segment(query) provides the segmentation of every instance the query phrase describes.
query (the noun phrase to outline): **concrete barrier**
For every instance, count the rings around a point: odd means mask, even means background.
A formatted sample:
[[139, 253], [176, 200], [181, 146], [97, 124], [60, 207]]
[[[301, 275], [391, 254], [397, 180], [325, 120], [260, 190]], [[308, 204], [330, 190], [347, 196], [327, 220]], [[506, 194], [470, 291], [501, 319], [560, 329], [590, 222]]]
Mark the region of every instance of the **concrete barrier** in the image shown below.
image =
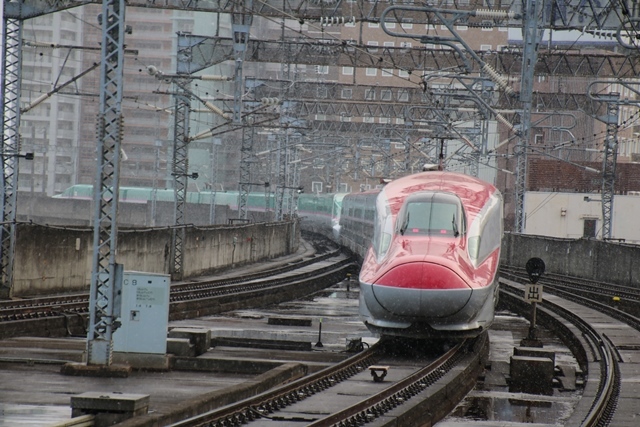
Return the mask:
[[[17, 227], [17, 238], [14, 262], [14, 276], [13, 297], [20, 297], [56, 293], [85, 291], [89, 289], [93, 248], [93, 229], [46, 226], [20, 222]], [[234, 267], [289, 254], [298, 250], [299, 228], [296, 220], [266, 223], [253, 223], [235, 226], [219, 225], [203, 227], [187, 226], [183, 243], [183, 270], [185, 279], [219, 272]], [[172, 228], [147, 228], [131, 229], [119, 228], [117, 262], [123, 264], [126, 270], [170, 274]]]
[[565, 239], [541, 236], [506, 233], [503, 240], [503, 248], [501, 258], [502, 264], [520, 267], [524, 267], [528, 259], [532, 257], [538, 257], [544, 260], [547, 273], [565, 274], [582, 278], [636, 287], [640, 287], [640, 264], [634, 260], [640, 259], [640, 246], [637, 245], [591, 239]]

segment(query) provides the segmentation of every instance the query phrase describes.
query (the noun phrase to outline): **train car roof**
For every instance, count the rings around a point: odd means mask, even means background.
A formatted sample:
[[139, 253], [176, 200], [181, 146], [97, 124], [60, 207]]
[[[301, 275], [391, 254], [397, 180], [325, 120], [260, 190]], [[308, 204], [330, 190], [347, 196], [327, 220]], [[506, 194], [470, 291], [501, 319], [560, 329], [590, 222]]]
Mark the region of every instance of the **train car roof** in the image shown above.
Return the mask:
[[389, 203], [392, 213], [396, 214], [401, 208], [405, 198], [412, 194], [424, 191], [442, 191], [456, 194], [460, 198], [468, 213], [474, 216], [487, 202], [491, 197], [499, 193], [496, 187], [489, 183], [468, 175], [453, 172], [439, 171], [428, 171], [410, 175], [391, 181], [382, 190]]

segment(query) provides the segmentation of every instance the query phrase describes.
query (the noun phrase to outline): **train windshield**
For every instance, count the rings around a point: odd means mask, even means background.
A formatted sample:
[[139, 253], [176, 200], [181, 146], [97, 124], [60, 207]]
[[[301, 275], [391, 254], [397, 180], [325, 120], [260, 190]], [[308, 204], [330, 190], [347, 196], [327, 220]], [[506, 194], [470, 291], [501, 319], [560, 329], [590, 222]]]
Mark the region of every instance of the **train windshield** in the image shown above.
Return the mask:
[[452, 194], [444, 193], [423, 193], [410, 196], [407, 199], [398, 216], [398, 233], [409, 236], [412, 235], [431, 235], [456, 237], [464, 233], [464, 215], [460, 201], [458, 197]]

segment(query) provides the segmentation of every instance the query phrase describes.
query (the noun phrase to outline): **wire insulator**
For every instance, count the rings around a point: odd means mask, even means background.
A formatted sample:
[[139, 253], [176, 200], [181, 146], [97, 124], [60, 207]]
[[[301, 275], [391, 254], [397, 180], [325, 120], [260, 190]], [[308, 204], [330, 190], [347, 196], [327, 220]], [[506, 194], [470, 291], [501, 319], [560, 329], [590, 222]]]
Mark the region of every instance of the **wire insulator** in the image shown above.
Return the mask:
[[348, 24], [355, 24], [356, 20], [355, 16], [348, 17], [340, 16], [335, 17], [320, 17], [320, 24], [323, 26], [341, 25]]
[[484, 9], [480, 9], [475, 11], [475, 16], [480, 17], [494, 19], [513, 19], [517, 16], [515, 12], [511, 11], [494, 10]]
[[261, 101], [262, 105], [267, 106], [272, 105], [276, 105], [280, 103], [280, 102], [279, 98], [272, 98], [266, 97], [268, 98], [262, 98]]
[[502, 123], [506, 126], [511, 130], [514, 130], [514, 125], [511, 123], [503, 116], [499, 113], [496, 114], [496, 119]]
[[598, 37], [598, 39], [605, 38], [603, 39], [613, 40], [617, 37], [617, 32], [613, 31], [601, 30], [586, 30], [585, 33], [590, 34], [596, 37]]
[[483, 71], [487, 73], [492, 80], [493, 81], [504, 90], [507, 94], [512, 95], [516, 92], [508, 85], [507, 79], [499, 74], [496, 70], [492, 68], [489, 64], [485, 63], [482, 67]]
[[204, 75], [200, 76], [201, 81], [202, 80], [209, 81], [228, 81], [233, 80], [233, 77], [228, 76], [216, 75]]
[[204, 104], [208, 109], [217, 114], [221, 116], [224, 116], [224, 111], [210, 102], [206, 101]]

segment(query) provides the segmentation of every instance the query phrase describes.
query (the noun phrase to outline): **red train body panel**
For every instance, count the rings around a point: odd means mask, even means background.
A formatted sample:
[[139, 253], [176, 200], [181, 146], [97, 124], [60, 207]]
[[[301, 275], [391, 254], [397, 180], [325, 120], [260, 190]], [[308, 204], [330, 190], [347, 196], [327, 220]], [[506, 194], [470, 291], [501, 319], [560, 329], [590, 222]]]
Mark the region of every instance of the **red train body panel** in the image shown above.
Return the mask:
[[360, 315], [369, 329], [382, 335], [392, 335], [416, 338], [443, 338], [475, 336], [488, 328], [493, 321], [495, 305], [497, 301], [497, 274], [502, 236], [502, 196], [493, 185], [463, 174], [431, 171], [412, 175], [392, 181], [377, 193], [364, 193], [348, 195], [344, 198], [341, 222], [341, 239], [364, 257], [360, 277]]

